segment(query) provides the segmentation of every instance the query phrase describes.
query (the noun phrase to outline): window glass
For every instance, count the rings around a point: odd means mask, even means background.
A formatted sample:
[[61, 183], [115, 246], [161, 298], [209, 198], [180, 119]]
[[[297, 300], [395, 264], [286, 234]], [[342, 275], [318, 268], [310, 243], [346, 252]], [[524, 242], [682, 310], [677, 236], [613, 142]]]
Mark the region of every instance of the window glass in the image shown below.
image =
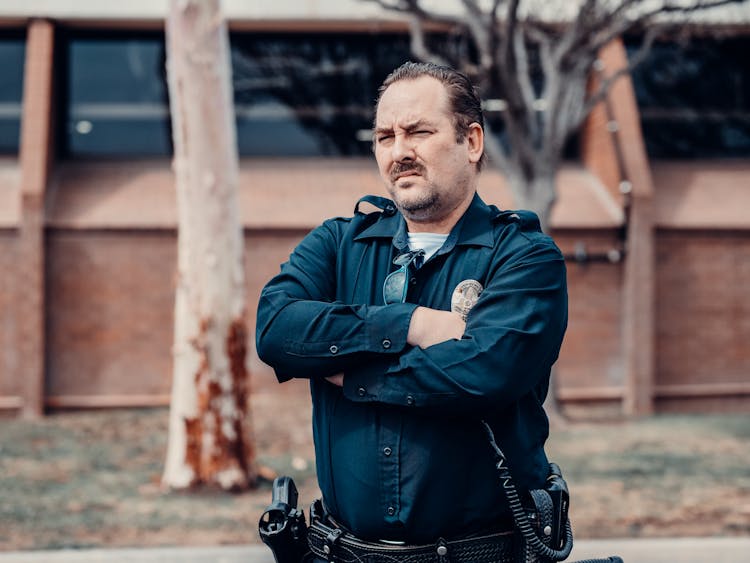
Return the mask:
[[66, 40], [67, 84], [67, 107], [63, 151], [72, 156], [137, 155], [171, 155], [171, 135], [165, 75], [165, 54], [163, 34], [126, 35], [114, 33], [107, 36], [82, 34], [71, 36]]
[[373, 105], [379, 85], [391, 70], [409, 58], [409, 43], [406, 35], [332, 34], [263, 34], [251, 33], [232, 35], [232, 59], [236, 109], [238, 120], [238, 138], [240, 153], [244, 155], [351, 156], [370, 154]]
[[[231, 58], [239, 153], [243, 156], [367, 156], [371, 154], [371, 126], [377, 89], [389, 72], [411, 57], [408, 34], [328, 33], [274, 33], [244, 32], [230, 34]], [[65, 57], [60, 66], [66, 93], [64, 139], [61, 145], [65, 154], [77, 157], [154, 155], [167, 156], [172, 153], [168, 93], [166, 82], [164, 37], [162, 33], [78, 32], [63, 35]], [[444, 54], [463, 48], [460, 39], [435, 35], [433, 49]], [[500, 112], [488, 111], [487, 119], [502, 137]], [[566, 158], [576, 158], [578, 142], [575, 138], [566, 145]]]
[[24, 63], [25, 53], [25, 41], [22, 35], [10, 35], [6, 34], [0, 35], [0, 85], [0, 153], [17, 153], [19, 148]]
[[[649, 155], [656, 158], [679, 158], [750, 157], [750, 59], [747, 55], [750, 50], [750, 38], [733, 38], [696, 38], [685, 44], [674, 42], [655, 43], [645, 62], [633, 71], [633, 81], [641, 116], [644, 138]], [[638, 47], [634, 39], [628, 44], [631, 56]]]
[[[239, 153], [246, 156], [344, 156], [369, 154], [373, 103], [378, 85], [389, 71], [409, 57], [409, 47], [407, 35], [319, 34], [281, 34], [241, 33], [230, 36]], [[172, 151], [163, 34], [88, 33], [77, 32], [65, 38], [67, 70], [65, 74], [67, 99], [63, 151], [72, 156], [132, 155], [169, 155]]]

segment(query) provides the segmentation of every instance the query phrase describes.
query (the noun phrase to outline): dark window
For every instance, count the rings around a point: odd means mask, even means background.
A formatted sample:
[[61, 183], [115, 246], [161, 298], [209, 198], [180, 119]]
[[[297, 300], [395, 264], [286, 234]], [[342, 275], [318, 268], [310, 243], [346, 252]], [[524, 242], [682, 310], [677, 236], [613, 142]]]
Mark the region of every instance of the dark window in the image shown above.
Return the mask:
[[63, 69], [67, 63], [67, 71], [62, 78], [67, 82], [64, 138], [62, 144], [63, 152], [70, 156], [155, 155], [168, 155], [172, 153], [170, 124], [165, 75], [165, 55], [163, 34], [127, 34], [111, 33], [107, 35], [80, 33], [63, 38], [65, 44]]
[[[232, 34], [231, 47], [239, 153], [246, 156], [344, 156], [369, 154], [373, 104], [378, 86], [387, 73], [409, 57], [408, 38], [404, 35], [322, 34], [251, 34]], [[67, 94], [63, 151], [69, 156], [168, 155], [172, 153], [163, 34], [96, 34], [77, 32], [64, 38], [67, 71], [63, 71]]]
[[[644, 63], [633, 71], [633, 81], [641, 116], [644, 138], [649, 155], [655, 158], [679, 158], [750, 157], [750, 57], [750, 37], [720, 39], [696, 38], [685, 44], [674, 42], [656, 43]], [[638, 46], [633, 40], [629, 45], [631, 56]]]
[[19, 148], [21, 113], [25, 48], [25, 40], [23, 34], [16, 34], [4, 32], [0, 39], [0, 85], [0, 153], [17, 153]]
[[406, 35], [330, 34], [254, 34], [234, 34], [231, 39], [236, 111], [238, 119], [238, 137], [240, 153], [246, 155], [353, 156], [370, 154], [373, 105], [379, 85], [389, 72], [409, 58], [409, 43]]
[[[327, 33], [232, 33], [230, 40], [238, 147], [241, 156], [366, 156], [371, 154], [371, 129], [374, 105], [378, 87], [389, 72], [411, 57], [407, 34]], [[162, 33], [88, 32], [79, 31], [61, 35], [63, 59], [59, 66], [65, 94], [64, 131], [61, 146], [64, 153], [75, 157], [98, 156], [168, 156], [172, 153], [168, 94], [166, 82], [164, 37]], [[455, 38], [437, 37], [437, 50], [454, 50], [461, 45]], [[577, 157], [577, 142], [575, 138], [567, 144], [566, 158]], [[488, 112], [488, 120], [503, 134], [498, 113]]]

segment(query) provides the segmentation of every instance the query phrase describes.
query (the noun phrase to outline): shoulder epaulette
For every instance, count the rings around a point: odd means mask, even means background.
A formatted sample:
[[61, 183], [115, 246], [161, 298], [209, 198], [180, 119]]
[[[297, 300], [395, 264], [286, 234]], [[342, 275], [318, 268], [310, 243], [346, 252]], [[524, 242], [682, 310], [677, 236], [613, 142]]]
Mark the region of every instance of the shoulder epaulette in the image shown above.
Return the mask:
[[383, 211], [382, 212], [387, 216], [395, 215], [397, 209], [394, 203], [389, 199], [383, 197], [372, 195], [366, 195], [358, 200], [354, 210], [354, 214], [365, 214], [359, 210], [359, 208], [361, 203], [368, 203]]
[[501, 211], [493, 218], [496, 221], [507, 223], [518, 223], [521, 229], [525, 231], [535, 230], [540, 230], [541, 228], [539, 219], [536, 213], [526, 210], [507, 210]]

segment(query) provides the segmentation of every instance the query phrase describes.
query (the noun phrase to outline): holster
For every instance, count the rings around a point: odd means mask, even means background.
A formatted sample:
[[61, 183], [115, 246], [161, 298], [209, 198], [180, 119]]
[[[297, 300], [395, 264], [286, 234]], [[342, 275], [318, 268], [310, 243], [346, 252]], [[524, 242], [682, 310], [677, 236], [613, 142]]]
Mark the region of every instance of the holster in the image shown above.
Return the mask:
[[305, 519], [304, 512], [297, 508], [298, 493], [295, 485], [291, 477], [284, 476], [274, 479], [272, 493], [272, 501], [259, 520], [259, 534], [262, 540], [271, 550], [277, 563], [301, 563], [310, 552], [307, 540], [307, 526]]
[[[569, 497], [567, 485], [562, 476], [559, 466], [554, 463], [550, 463], [550, 472], [544, 488], [529, 491], [529, 498], [530, 502], [526, 504], [526, 511], [532, 527], [543, 544], [552, 549], [558, 550], [562, 548], [565, 542], [565, 528], [568, 517]], [[542, 561], [527, 549], [526, 561]]]

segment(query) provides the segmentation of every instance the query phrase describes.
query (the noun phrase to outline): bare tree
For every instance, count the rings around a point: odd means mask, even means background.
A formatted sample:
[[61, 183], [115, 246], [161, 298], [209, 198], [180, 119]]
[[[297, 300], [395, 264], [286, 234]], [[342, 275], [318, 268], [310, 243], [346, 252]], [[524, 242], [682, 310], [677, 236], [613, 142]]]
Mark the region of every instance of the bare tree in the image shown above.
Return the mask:
[[219, 0], [170, 0], [167, 22], [167, 69], [174, 144], [173, 166], [176, 177], [178, 212], [178, 275], [175, 310], [173, 386], [171, 404], [168, 451], [162, 482], [171, 488], [186, 488], [206, 484], [236, 491], [253, 485], [256, 478], [248, 419], [248, 371], [246, 365], [247, 334], [245, 316], [245, 290], [243, 262], [243, 236], [238, 209], [238, 162], [227, 31]]
[[[494, 100], [496, 109], [502, 110], [503, 136], [488, 130], [486, 149], [491, 160], [499, 166], [507, 178], [517, 206], [534, 210], [539, 214], [543, 227], [548, 227], [550, 213], [556, 199], [555, 176], [560, 164], [567, 139], [578, 130], [586, 117], [596, 104], [602, 101], [614, 82], [644, 59], [658, 32], [663, 31], [677, 20], [685, 21], [687, 15], [730, 4], [742, 4], [746, 0], [459, 0], [463, 8], [457, 13], [439, 13], [426, 7], [422, 0], [364, 0], [408, 16], [414, 56], [422, 60], [451, 65], [464, 71], [473, 78], [485, 100]], [[599, 81], [597, 88], [591, 91], [588, 87], [600, 50], [614, 39], [632, 31], [643, 31], [644, 41], [625, 69], [616, 69]], [[437, 55], [430, 46], [427, 23], [453, 30], [470, 39], [470, 45], [455, 50], [454, 56]]]

